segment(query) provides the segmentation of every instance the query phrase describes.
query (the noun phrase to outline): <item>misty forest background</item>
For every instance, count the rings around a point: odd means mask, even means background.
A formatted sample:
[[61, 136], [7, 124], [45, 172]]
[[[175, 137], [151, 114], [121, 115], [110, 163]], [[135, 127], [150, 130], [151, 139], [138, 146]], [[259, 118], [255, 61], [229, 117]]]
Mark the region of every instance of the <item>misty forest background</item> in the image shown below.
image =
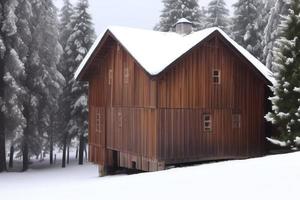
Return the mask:
[[[22, 171], [27, 171], [32, 160], [41, 160], [47, 155], [52, 165], [54, 161], [53, 150], [58, 149], [62, 151], [62, 167], [65, 167], [69, 159], [69, 148], [77, 149], [78, 163], [83, 165], [88, 137], [88, 114], [87, 83], [76, 82], [73, 77], [75, 71], [96, 38], [91, 16], [88, 12], [88, 0], [80, 0], [73, 6], [69, 0], [64, 0], [64, 5], [60, 11], [55, 6], [52, 0], [2, 0], [0, 4], [0, 172], [5, 171], [13, 167], [14, 159], [22, 160]], [[180, 18], [184, 17], [193, 22], [195, 31], [211, 27], [219, 27], [266, 65], [274, 73], [278, 83], [271, 88], [274, 94], [270, 99], [273, 104], [273, 111], [266, 116], [267, 120], [278, 125], [282, 134], [279, 138], [287, 146], [296, 148], [297, 131], [300, 127], [300, 109], [299, 105], [300, 97], [300, 76], [299, 43], [298, 38], [300, 31], [299, 0], [238, 0], [234, 6], [234, 14], [230, 17], [228, 8], [223, 0], [212, 0], [207, 7], [199, 7], [197, 0], [162, 0], [164, 7], [161, 13], [160, 20], [153, 29], [160, 31], [173, 31], [173, 26]], [[292, 98], [292, 101], [285, 101]]]

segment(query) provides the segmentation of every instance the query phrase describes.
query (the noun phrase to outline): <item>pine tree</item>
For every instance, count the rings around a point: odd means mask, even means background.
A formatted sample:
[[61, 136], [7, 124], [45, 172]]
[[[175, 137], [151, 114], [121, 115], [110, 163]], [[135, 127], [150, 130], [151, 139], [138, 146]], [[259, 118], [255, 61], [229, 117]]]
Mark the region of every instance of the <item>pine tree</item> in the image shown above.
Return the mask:
[[5, 74], [4, 78], [5, 86], [5, 101], [6, 105], [5, 116], [6, 117], [5, 122], [5, 127], [7, 138], [10, 142], [11, 146], [10, 157], [10, 167], [12, 167], [13, 163], [14, 145], [18, 143], [23, 136], [24, 129], [26, 126], [26, 120], [23, 114], [23, 100], [26, 93], [25, 89], [23, 85], [23, 81], [25, 80], [25, 71], [23, 63], [21, 62], [17, 53], [15, 49], [11, 48], [8, 53], [5, 64]]
[[6, 151], [5, 146], [6, 148], [5, 131], [5, 126], [4, 128], [5, 123], [4, 118], [5, 120], [4, 112], [5, 108], [4, 101], [4, 82], [3, 78], [5, 73], [4, 68], [5, 63], [4, 62], [4, 58], [6, 50], [5, 41], [5, 34], [2, 30], [3, 22], [5, 17], [4, 12], [4, 6], [5, 0], [3, 3], [3, 0], [0, 4], [0, 172], [2, 172], [6, 170]]
[[25, 171], [28, 166], [28, 156], [29, 152], [28, 147], [28, 141], [30, 141], [30, 135], [34, 117], [33, 113], [30, 109], [28, 105], [31, 104], [28, 102], [34, 103], [35, 98], [31, 98], [31, 92], [30, 88], [29, 83], [30, 78], [28, 77], [29, 73], [29, 65], [30, 67], [29, 58], [29, 53], [30, 53], [29, 49], [31, 45], [32, 39], [32, 33], [34, 29], [32, 21], [33, 16], [32, 9], [31, 0], [20, 0], [18, 6], [16, 7], [17, 25], [17, 41], [18, 41], [16, 49], [18, 53], [20, 61], [23, 63], [25, 70], [25, 79], [23, 82], [23, 86], [26, 91], [26, 96], [25, 94], [22, 103], [23, 111], [22, 113], [26, 121], [26, 127], [24, 127], [23, 134], [21, 137], [15, 138], [15, 145], [13, 149], [15, 151], [20, 151], [23, 156], [23, 170]]
[[[56, 102], [59, 94], [61, 93], [61, 87], [64, 83], [64, 77], [58, 72], [57, 67], [62, 50], [58, 40], [58, 23], [56, 9], [51, 0], [37, 0], [35, 1], [31, 1], [32, 16], [30, 20], [31, 41], [28, 42], [28, 57], [25, 64], [26, 77], [26, 88], [29, 92], [24, 103], [24, 115], [27, 121], [27, 125], [24, 132], [23, 145], [23, 170], [28, 169], [28, 159], [31, 154], [38, 156], [43, 151], [49, 150], [52, 156], [54, 134], [52, 121], [54, 112], [58, 109]], [[48, 149], [44, 147], [48, 145]]]
[[[12, 140], [11, 144], [13, 144], [18, 138], [22, 137], [23, 131], [26, 125], [26, 121], [23, 115], [23, 99], [26, 92], [23, 86], [23, 82], [25, 78], [25, 73], [24, 66], [18, 55], [18, 49], [21, 45], [22, 41], [19, 37], [17, 24], [18, 18], [16, 14], [19, 1], [17, 0], [12, 0], [8, 1], [2, 1], [1, 8], [1, 36], [2, 40], [1, 43], [6, 46], [3, 48], [2, 46], [1, 57], [1, 105], [1, 125], [1, 135], [4, 135], [4, 139], [1, 142], [1, 155], [4, 151], [4, 157], [5, 155], [5, 139], [9, 139]], [[2, 130], [6, 131], [2, 134]], [[6, 166], [4, 161], [4, 163], [4, 169]], [[9, 162], [12, 164], [12, 161]], [[1, 162], [3, 164], [2, 159]]]
[[260, 27], [261, 15], [260, 15], [263, 5], [260, 0], [240, 0], [233, 5], [235, 10], [233, 20], [233, 28], [232, 26], [233, 33], [232, 37], [233, 37], [235, 41], [245, 48], [256, 57], [259, 58], [262, 53], [262, 37], [260, 31], [263, 27]]
[[[73, 6], [70, 2], [70, 0], [64, 0], [64, 4], [60, 12], [60, 22], [59, 26], [60, 36], [60, 43], [63, 48], [66, 47], [68, 38], [72, 32], [72, 30], [70, 26], [70, 23], [74, 14], [74, 10]], [[66, 70], [63, 66], [62, 70]]]
[[300, 136], [300, 63], [300, 41], [299, 37], [300, 33], [300, 0], [292, 0], [287, 4], [289, 8], [288, 16], [286, 16], [280, 25], [279, 29], [280, 39], [275, 43], [273, 68], [275, 73], [274, 73], [277, 83], [272, 88], [274, 96], [270, 98], [273, 105], [272, 109], [273, 111], [267, 114], [266, 119], [279, 127], [281, 134], [280, 139], [284, 141], [289, 146], [292, 148], [296, 147], [295, 139]]
[[[34, 74], [35, 87], [38, 87], [37, 93], [39, 97], [38, 116], [39, 116], [38, 127], [38, 131], [41, 136], [46, 136], [44, 145], [49, 147], [50, 155], [50, 164], [53, 164], [53, 149], [55, 138], [53, 119], [55, 114], [58, 109], [57, 101], [62, 91], [61, 87], [65, 84], [65, 80], [63, 76], [58, 70], [58, 65], [62, 51], [59, 41], [59, 29], [58, 25], [57, 12], [56, 8], [51, 0], [44, 0], [40, 4], [35, 4], [36, 8], [40, 10], [38, 12], [36, 9], [38, 22], [34, 34], [34, 38], [38, 38], [32, 42], [37, 46], [35, 46], [31, 55], [34, 62], [32, 63], [35, 70]], [[36, 55], [40, 60], [36, 60]]]
[[207, 27], [218, 27], [225, 31], [226, 32], [228, 32], [229, 26], [229, 11], [226, 7], [226, 2], [225, 4], [224, 0], [211, 0], [208, 6], [208, 10]]
[[[70, 144], [70, 139], [68, 127], [68, 123], [71, 119], [71, 111], [70, 107], [71, 103], [71, 98], [72, 84], [67, 84], [66, 85], [61, 96], [59, 100], [60, 114], [58, 118], [60, 120], [58, 126], [60, 135], [59, 146], [62, 146], [63, 151], [62, 164], [63, 169], [66, 165], [66, 158], [67, 150]], [[60, 42], [64, 51], [67, 47], [67, 41], [73, 30], [70, 23], [71, 19], [74, 14], [74, 9], [72, 5], [69, 0], [64, 0], [64, 5], [61, 10], [60, 27]], [[61, 58], [60, 65], [59, 69], [65, 78], [67, 83], [68, 83], [73, 79], [73, 67], [68, 67], [68, 61], [72, 60], [65, 50]]]
[[[76, 69], [88, 51], [92, 44], [95, 37], [94, 31], [90, 14], [88, 12], [88, 7], [89, 5], [87, 0], [80, 0], [75, 8], [75, 12], [69, 25], [73, 31], [72, 31], [68, 41], [65, 49], [68, 57], [66, 60], [66, 66], [70, 73], [74, 73]], [[72, 138], [77, 138], [79, 141], [79, 164], [83, 164], [83, 153], [85, 145], [85, 141], [87, 141], [88, 126], [88, 122], [87, 118], [88, 114], [87, 97], [87, 91], [88, 87], [87, 83], [76, 82], [73, 77], [68, 82], [71, 86], [71, 91], [70, 95], [71, 107], [70, 106], [71, 114], [71, 118], [68, 123], [69, 137]]]
[[207, 23], [208, 25], [207, 19], [208, 11], [206, 7], [202, 6], [200, 9], [200, 14], [199, 19], [200, 23], [198, 27], [197, 26], [196, 30], [201, 30], [206, 28], [208, 27]]
[[[4, 21], [2, 29], [6, 31], [6, 44], [5, 69], [4, 81], [5, 85], [4, 93], [5, 111], [5, 127], [7, 139], [11, 140], [11, 145], [14, 145], [19, 139], [23, 137], [23, 132], [26, 125], [26, 120], [23, 115], [23, 100], [26, 93], [24, 86], [25, 74], [25, 70], [24, 65], [19, 56], [19, 49], [22, 44], [22, 40], [19, 36], [18, 29], [18, 25], [17, 8], [19, 5], [19, 1], [13, 0], [8, 2], [5, 7], [6, 7], [7, 18]], [[10, 160], [10, 164], [12, 164], [12, 160]], [[13, 159], [13, 154], [10, 159]], [[10, 152], [11, 155], [14, 152]]]
[[284, 0], [277, 0], [276, 2], [270, 10], [270, 12], [268, 16], [267, 22], [265, 26], [264, 32], [263, 43], [264, 48], [263, 51], [263, 61], [270, 70], [272, 70], [273, 52], [274, 45], [279, 36], [278, 31], [278, 27], [281, 22], [281, 16], [283, 15], [287, 15], [287, 6]]
[[204, 14], [200, 11], [199, 7], [198, 2], [197, 0], [163, 0], [164, 8], [161, 15], [160, 16], [160, 20], [159, 24], [153, 29], [165, 32], [172, 30], [173, 26], [179, 19], [184, 18], [185, 18], [192, 22], [196, 30], [198, 30], [204, 28], [205, 23], [199, 19], [202, 19]]

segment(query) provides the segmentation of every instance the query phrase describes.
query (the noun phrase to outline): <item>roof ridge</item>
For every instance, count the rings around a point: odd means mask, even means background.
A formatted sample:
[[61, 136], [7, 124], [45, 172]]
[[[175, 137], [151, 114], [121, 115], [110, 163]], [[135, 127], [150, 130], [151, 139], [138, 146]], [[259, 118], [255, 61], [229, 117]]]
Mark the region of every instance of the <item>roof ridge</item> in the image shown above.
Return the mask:
[[119, 26], [109, 26], [104, 33], [99, 36], [78, 68], [75, 73], [75, 78], [77, 79], [92, 55], [108, 31], [111, 33], [145, 70], [151, 75], [157, 75], [171, 64], [214, 32], [217, 31], [231, 44], [251, 63], [257, 68], [264, 77], [272, 83], [275, 81], [270, 70], [266, 67], [256, 58], [245, 49], [239, 45], [232, 39], [221, 29], [217, 27], [212, 27], [183, 36], [173, 32], [163, 32], [144, 29]]

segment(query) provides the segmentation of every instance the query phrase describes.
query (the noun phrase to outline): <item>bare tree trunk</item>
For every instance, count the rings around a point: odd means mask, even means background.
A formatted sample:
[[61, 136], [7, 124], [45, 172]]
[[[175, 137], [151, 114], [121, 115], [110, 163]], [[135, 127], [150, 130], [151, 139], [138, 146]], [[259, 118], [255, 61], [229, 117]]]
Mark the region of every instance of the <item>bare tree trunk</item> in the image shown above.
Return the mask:
[[4, 126], [2, 122], [0, 122], [0, 127], [1, 125], [0, 130], [0, 172], [6, 171], [7, 170], [6, 165], [6, 158], [5, 143], [5, 134], [3, 129], [2, 131], [2, 126]]
[[86, 145], [84, 142], [84, 150], [85, 160], [89, 159], [88, 158]]
[[75, 157], [77, 160], [78, 156], [78, 145], [76, 148], [76, 152]]
[[79, 152], [79, 165], [83, 165], [83, 160], [84, 146], [84, 137], [82, 133], [80, 136]]
[[70, 154], [70, 148], [68, 144], [67, 149], [67, 164], [69, 164], [70, 158], [69, 160], [70, 156], [69, 158]]
[[25, 137], [23, 143], [23, 168], [22, 170], [23, 172], [28, 170], [29, 160], [29, 155], [27, 154], [29, 154], [28, 150], [28, 146], [26, 136]]
[[65, 168], [66, 166], [66, 157], [67, 143], [67, 137], [65, 134], [63, 144], [63, 148], [62, 163], [62, 168]]
[[22, 146], [23, 162], [23, 167], [22, 171], [27, 171], [29, 163], [29, 158], [28, 141], [28, 137], [31, 125], [30, 120], [30, 116], [29, 112], [28, 105], [24, 104], [24, 109], [23, 113], [28, 123], [27, 122], [27, 126], [24, 130]]
[[14, 147], [15, 146], [11, 145], [10, 149], [10, 153], [9, 157], [10, 155], [9, 164], [9, 168], [13, 168], [14, 153]]
[[53, 165], [53, 136], [51, 132], [50, 139], [50, 165]]

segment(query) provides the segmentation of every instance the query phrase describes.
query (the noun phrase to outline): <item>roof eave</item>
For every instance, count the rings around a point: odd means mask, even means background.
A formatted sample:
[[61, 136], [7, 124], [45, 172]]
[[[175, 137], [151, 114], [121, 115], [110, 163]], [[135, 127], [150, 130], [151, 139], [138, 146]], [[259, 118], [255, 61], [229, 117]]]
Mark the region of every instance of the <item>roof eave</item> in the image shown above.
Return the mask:
[[227, 36], [228, 35], [224, 36], [222, 32], [217, 28], [203, 39], [177, 58], [171, 63], [165, 67], [162, 71], [155, 75], [151, 74], [147, 71], [144, 68], [140, 63], [137, 58], [134, 57], [122, 43], [118, 39], [109, 28], [108, 28], [101, 37], [98, 37], [86, 56], [76, 71], [75, 76], [74, 76], [76, 80], [86, 81], [88, 79], [86, 78], [85, 77], [87, 68], [91, 63], [109, 36], [111, 37], [121, 45], [132, 57], [135, 61], [146, 73], [146, 74], [152, 78], [158, 78], [163, 74], [175, 63], [195, 48], [200, 46], [201, 45], [206, 41], [217, 35], [221, 36], [227, 45], [228, 45], [240, 56], [249, 63], [255, 68], [254, 71], [258, 72], [263, 78], [266, 82], [267, 85], [273, 85], [274, 83], [266, 77], [266, 75], [258, 69], [258, 67], [253, 64], [243, 53], [239, 51], [239, 49], [226, 38]]
[[89, 50], [87, 54], [82, 61], [76, 70], [74, 75], [74, 79], [78, 81], [88, 81], [86, 80], [85, 80], [84, 76], [88, 66], [92, 61], [97, 54], [101, 47], [105, 42], [109, 34], [109, 29], [107, 29], [104, 33], [104, 34], [99, 36]]

